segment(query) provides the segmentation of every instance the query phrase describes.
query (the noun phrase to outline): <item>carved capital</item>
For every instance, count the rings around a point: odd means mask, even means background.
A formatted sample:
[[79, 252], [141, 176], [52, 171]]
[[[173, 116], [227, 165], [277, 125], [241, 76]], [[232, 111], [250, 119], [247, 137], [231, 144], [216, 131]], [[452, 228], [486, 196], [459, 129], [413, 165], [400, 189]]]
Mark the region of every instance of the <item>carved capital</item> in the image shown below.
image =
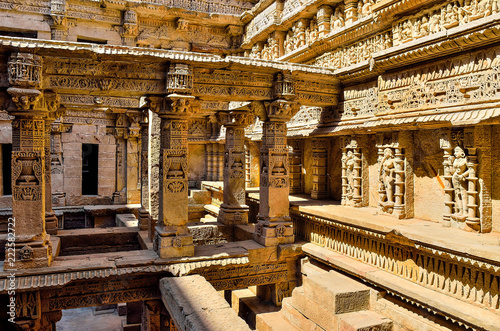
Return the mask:
[[40, 56], [28, 53], [12, 53], [8, 62], [8, 78], [10, 86], [14, 87], [29, 88], [39, 88], [41, 83], [42, 75], [42, 59]]
[[231, 111], [219, 111], [216, 115], [219, 123], [227, 127], [231, 126], [240, 127], [245, 127], [251, 124], [253, 120], [253, 113], [248, 111], [240, 110], [233, 110]]
[[287, 122], [298, 112], [299, 108], [299, 104], [296, 102], [287, 101], [287, 100], [278, 99], [270, 103], [267, 108], [267, 116], [270, 120]]
[[8, 110], [11, 115], [19, 115], [23, 116], [30, 115], [35, 115], [35, 110], [42, 95], [40, 91], [35, 89], [31, 89], [19, 88], [12, 87], [7, 89], [7, 92], [11, 95], [12, 103]]
[[54, 92], [49, 91], [51, 92], [45, 92], [44, 95], [44, 99], [48, 112], [47, 119], [50, 120], [54, 120], [63, 116], [66, 114], [66, 109], [65, 107], [61, 107], [60, 102], [60, 95]]
[[167, 93], [174, 93], [191, 94], [193, 87], [193, 71], [191, 66], [186, 64], [175, 63], [171, 63], [168, 70], [167, 75], [167, 79], [166, 86]]

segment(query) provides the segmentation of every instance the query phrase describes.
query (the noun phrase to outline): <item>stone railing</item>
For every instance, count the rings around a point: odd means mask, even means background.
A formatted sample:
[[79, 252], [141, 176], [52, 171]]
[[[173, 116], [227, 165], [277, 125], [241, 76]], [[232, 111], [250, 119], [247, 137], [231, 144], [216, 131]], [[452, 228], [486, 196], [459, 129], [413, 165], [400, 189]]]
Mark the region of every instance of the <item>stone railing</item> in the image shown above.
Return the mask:
[[460, 300], [486, 309], [499, 314], [500, 294], [499, 288], [500, 280], [499, 272], [500, 264], [478, 258], [472, 257], [468, 254], [438, 249], [433, 246], [415, 242], [409, 239], [391, 232], [387, 233], [374, 231], [340, 222], [335, 220], [301, 212], [291, 211], [296, 236], [333, 251], [378, 268], [420, 285]]

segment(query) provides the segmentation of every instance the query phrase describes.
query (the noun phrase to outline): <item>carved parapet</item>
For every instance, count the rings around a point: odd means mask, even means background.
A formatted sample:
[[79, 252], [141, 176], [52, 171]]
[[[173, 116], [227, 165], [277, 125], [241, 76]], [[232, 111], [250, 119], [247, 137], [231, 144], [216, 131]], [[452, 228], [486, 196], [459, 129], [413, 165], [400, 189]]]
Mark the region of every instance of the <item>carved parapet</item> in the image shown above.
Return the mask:
[[186, 64], [174, 63], [170, 63], [167, 73], [166, 89], [167, 93], [174, 93], [191, 94], [193, 89], [193, 71], [191, 66]]

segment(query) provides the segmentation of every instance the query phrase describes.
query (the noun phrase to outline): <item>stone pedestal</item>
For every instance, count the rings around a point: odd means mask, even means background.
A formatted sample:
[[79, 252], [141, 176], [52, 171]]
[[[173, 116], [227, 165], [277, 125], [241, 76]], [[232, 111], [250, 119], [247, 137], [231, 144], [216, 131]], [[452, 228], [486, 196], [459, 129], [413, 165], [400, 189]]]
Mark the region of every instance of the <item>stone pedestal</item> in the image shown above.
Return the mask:
[[192, 97], [173, 94], [163, 98], [149, 98], [150, 102], [159, 113], [161, 120], [160, 169], [160, 195], [159, 218], [153, 242], [155, 251], [163, 258], [194, 255], [193, 239], [186, 225], [188, 221], [188, 148], [187, 144], [188, 126], [188, 118], [192, 111], [192, 104], [196, 100]]
[[252, 116], [249, 109], [243, 110], [244, 109], [227, 112], [218, 112], [220, 123], [226, 127], [226, 141], [224, 155], [224, 168], [223, 173], [224, 183], [223, 200], [218, 217], [218, 221], [227, 225], [244, 224], [248, 224], [248, 212], [249, 208], [246, 204], [245, 187], [245, 176], [246, 168], [244, 142], [244, 128], [251, 122]]
[[260, 199], [258, 222], [255, 229], [254, 240], [265, 246], [270, 246], [294, 242], [294, 237], [291, 219], [289, 216], [289, 161], [288, 148], [286, 142], [286, 123], [295, 113], [298, 107], [293, 103], [282, 99], [278, 99], [265, 106], [267, 114], [263, 126], [263, 134], [261, 152]]

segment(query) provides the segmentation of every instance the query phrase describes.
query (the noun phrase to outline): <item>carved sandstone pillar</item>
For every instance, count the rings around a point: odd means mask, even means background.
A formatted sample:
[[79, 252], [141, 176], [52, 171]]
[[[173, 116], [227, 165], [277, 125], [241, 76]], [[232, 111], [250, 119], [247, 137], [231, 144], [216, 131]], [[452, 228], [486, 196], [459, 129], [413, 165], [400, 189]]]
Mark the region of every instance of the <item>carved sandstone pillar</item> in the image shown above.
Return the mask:
[[50, 0], [50, 22], [51, 34], [52, 40], [66, 40], [67, 37], [69, 24], [67, 18], [66, 19], [67, 7], [66, 0]]
[[127, 161], [126, 157], [127, 155], [126, 150], [127, 144], [126, 140], [127, 136], [127, 118], [124, 113], [120, 113], [116, 115], [115, 137], [116, 139], [116, 188], [113, 194], [113, 204], [126, 204], [127, 197], [126, 196], [126, 189], [127, 169], [126, 165]]
[[141, 196], [141, 208], [139, 211], [139, 226], [141, 230], [147, 230], [150, 225], [149, 208], [149, 168], [148, 164], [149, 146], [149, 108], [143, 109], [142, 117], [140, 122], [141, 132], [141, 164], [140, 168]]
[[312, 175], [313, 187], [311, 193], [311, 198], [316, 199], [323, 199], [327, 198], [328, 194], [327, 171], [328, 149], [328, 140], [324, 139], [314, 139], [313, 142], [313, 147], [312, 154], [313, 158], [312, 163], [312, 169], [313, 173]]
[[45, 146], [44, 150], [45, 154], [45, 209], [45, 216], [46, 230], [48, 234], [57, 235], [58, 221], [53, 210], [52, 203], [52, 190], [51, 167], [51, 141], [52, 123], [58, 118], [64, 115], [65, 109], [60, 107], [60, 97], [55, 93], [45, 93], [44, 96], [48, 112], [48, 115], [45, 121]]
[[330, 19], [333, 12], [332, 7], [331, 7], [327, 5], [323, 5], [318, 8], [317, 14], [318, 30], [319, 38], [322, 38], [329, 33], [331, 28], [331, 24]]
[[[15, 233], [14, 247], [6, 247], [6, 260], [4, 266], [4, 270], [44, 267], [50, 265], [52, 257], [52, 246], [45, 228], [45, 196], [46, 192], [45, 179], [45, 118], [48, 112], [42, 94], [38, 89], [41, 83], [42, 59], [36, 55], [25, 53], [15, 53], [10, 56], [8, 63], [8, 76], [10, 86], [7, 91], [12, 96], [12, 102], [8, 109], [9, 113], [15, 117], [12, 123], [12, 141], [13, 145], [12, 158], [12, 197], [13, 201], [12, 210], [15, 221], [14, 227]], [[15, 248], [13, 252], [8, 248]], [[15, 255], [14, 259], [11, 253]]]
[[246, 206], [245, 191], [245, 148], [244, 144], [245, 134], [245, 127], [250, 124], [253, 117], [248, 108], [240, 110], [235, 110], [227, 112], [218, 112], [219, 121], [226, 127], [226, 140], [223, 166], [224, 164], [223, 177], [224, 182], [223, 199], [223, 203], [221, 206], [218, 221], [226, 225], [243, 224], [248, 223], [248, 206]]
[[140, 112], [136, 110], [128, 110], [126, 114], [129, 124], [126, 134], [126, 184], [126, 204], [133, 204], [140, 203], [141, 199], [140, 182], [140, 154], [141, 154], [139, 142], [141, 136], [140, 132], [141, 128], [139, 123], [141, 116]]
[[162, 258], [184, 256], [192, 256], [194, 252], [193, 239], [186, 225], [188, 218], [188, 147], [187, 143], [188, 127], [188, 119], [192, 112], [192, 105], [194, 97], [175, 95], [170, 95], [166, 98], [154, 97], [149, 98], [157, 107], [161, 120], [160, 167], [160, 191], [159, 216], [154, 242], [154, 249]]
[[287, 243], [293, 243], [294, 239], [292, 223], [289, 214], [289, 159], [286, 138], [287, 129], [286, 124], [295, 114], [298, 110], [298, 105], [291, 101], [295, 94], [293, 79], [289, 73], [279, 73], [275, 79], [274, 93], [277, 98], [269, 104], [255, 103], [254, 111], [264, 122], [262, 144], [260, 152], [261, 173], [260, 178], [260, 201], [258, 219], [253, 239], [264, 246], [270, 246]]
[[346, 0], [345, 3], [345, 25], [350, 24], [356, 21], [357, 19], [357, 14], [358, 10], [357, 6], [358, 6], [357, 0]]

